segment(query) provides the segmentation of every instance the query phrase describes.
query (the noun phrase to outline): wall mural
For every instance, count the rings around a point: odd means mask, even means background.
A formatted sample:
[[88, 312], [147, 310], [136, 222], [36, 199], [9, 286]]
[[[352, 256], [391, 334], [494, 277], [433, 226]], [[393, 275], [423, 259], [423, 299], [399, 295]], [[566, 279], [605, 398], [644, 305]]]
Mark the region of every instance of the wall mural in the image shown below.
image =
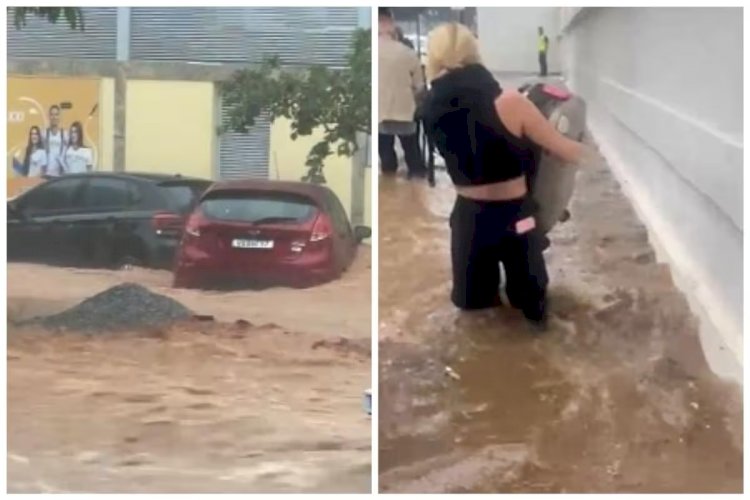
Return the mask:
[[28, 185], [34, 185], [44, 178], [96, 170], [99, 166], [99, 79], [48, 78], [40, 77], [8, 77], [7, 156], [7, 173], [9, 194]]

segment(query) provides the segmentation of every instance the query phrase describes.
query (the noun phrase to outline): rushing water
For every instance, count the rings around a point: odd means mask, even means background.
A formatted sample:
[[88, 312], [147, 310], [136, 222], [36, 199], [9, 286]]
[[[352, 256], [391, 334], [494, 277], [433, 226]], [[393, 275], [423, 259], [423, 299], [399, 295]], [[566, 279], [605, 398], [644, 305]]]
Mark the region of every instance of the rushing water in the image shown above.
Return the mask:
[[379, 460], [381, 492], [742, 492], [742, 407], [740, 390], [714, 376], [704, 360], [694, 318], [665, 265], [656, 262], [645, 230], [605, 167], [580, 173], [570, 221], [552, 231], [552, 248], [546, 253], [550, 274], [551, 329], [543, 335], [531, 333], [519, 313], [507, 308], [461, 314], [450, 302], [449, 216], [454, 196], [447, 177], [439, 175], [437, 188], [399, 178], [381, 178], [379, 200], [379, 287], [380, 325]]

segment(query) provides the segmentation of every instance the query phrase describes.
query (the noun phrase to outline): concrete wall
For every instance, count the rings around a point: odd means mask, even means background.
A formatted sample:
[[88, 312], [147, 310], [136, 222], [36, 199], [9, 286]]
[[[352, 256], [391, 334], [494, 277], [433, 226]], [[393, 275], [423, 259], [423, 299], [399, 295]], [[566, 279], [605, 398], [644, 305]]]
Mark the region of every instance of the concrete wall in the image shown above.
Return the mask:
[[[308, 171], [305, 162], [308, 153], [321, 137], [322, 133], [315, 133], [309, 136], [302, 136], [293, 141], [290, 137], [291, 132], [290, 121], [283, 118], [274, 121], [271, 127], [270, 162], [270, 177], [274, 179], [298, 181]], [[352, 182], [352, 174], [354, 166], [354, 158], [332, 155], [327, 159], [323, 170], [328, 186], [336, 193], [351, 219], [353, 202], [364, 204], [363, 211], [365, 225], [371, 225], [370, 195], [371, 168], [364, 169], [364, 179], [360, 186]]]
[[126, 170], [173, 174], [211, 178], [214, 171], [216, 136], [214, 83], [208, 82], [168, 81], [162, 80], [128, 80], [127, 85], [126, 127], [125, 154]]
[[743, 108], [742, 9], [736, 8], [588, 8], [564, 13], [563, 70], [572, 88], [589, 103], [589, 123], [593, 134], [650, 231], [656, 247], [671, 265], [677, 284], [684, 290], [702, 323], [702, 334], [710, 363], [720, 374], [737, 377], [742, 363], [743, 283]]
[[550, 7], [481, 7], [477, 9], [478, 33], [483, 61], [492, 72], [539, 73], [538, 54], [538, 27], [542, 26], [550, 42], [548, 57], [548, 69], [551, 73], [560, 71], [558, 38], [560, 21], [558, 8]]

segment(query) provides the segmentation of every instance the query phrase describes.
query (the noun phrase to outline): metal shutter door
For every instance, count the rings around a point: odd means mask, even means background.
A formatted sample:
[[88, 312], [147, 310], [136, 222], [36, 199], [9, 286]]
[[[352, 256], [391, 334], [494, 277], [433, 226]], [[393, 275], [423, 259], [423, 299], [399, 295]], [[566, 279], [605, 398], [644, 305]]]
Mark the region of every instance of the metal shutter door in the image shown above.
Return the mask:
[[27, 58], [49, 58], [116, 59], [117, 8], [91, 8], [85, 7], [83, 11], [85, 32], [71, 30], [65, 19], [59, 19], [56, 24], [51, 24], [45, 19], [27, 15], [27, 25], [18, 31], [14, 25], [14, 16], [8, 11], [7, 28], [8, 57]]
[[[255, 119], [255, 124], [248, 133], [227, 132], [219, 138], [219, 176], [220, 180], [245, 179], [250, 178], [269, 179], [269, 173], [270, 121], [268, 115], [264, 113]], [[225, 110], [222, 106], [222, 121]]]
[[319, 64], [333, 66], [344, 66], [350, 48], [352, 33], [358, 24], [357, 8], [312, 8], [298, 7], [276, 8], [271, 7], [241, 8], [153, 8], [139, 7], [131, 9], [131, 38], [130, 55], [133, 60], [164, 60], [227, 63], [256, 63], [270, 57], [278, 56], [285, 65]]

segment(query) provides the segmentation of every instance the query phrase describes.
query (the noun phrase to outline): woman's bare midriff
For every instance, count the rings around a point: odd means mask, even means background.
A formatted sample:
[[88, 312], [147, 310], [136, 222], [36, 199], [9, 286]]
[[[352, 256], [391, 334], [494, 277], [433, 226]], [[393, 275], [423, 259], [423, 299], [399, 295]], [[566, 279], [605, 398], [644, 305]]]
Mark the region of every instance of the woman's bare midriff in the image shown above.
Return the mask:
[[483, 201], [504, 201], [518, 199], [524, 197], [527, 192], [526, 181], [525, 176], [520, 176], [511, 180], [494, 183], [490, 184], [473, 186], [456, 186], [456, 190], [459, 195], [466, 198]]

